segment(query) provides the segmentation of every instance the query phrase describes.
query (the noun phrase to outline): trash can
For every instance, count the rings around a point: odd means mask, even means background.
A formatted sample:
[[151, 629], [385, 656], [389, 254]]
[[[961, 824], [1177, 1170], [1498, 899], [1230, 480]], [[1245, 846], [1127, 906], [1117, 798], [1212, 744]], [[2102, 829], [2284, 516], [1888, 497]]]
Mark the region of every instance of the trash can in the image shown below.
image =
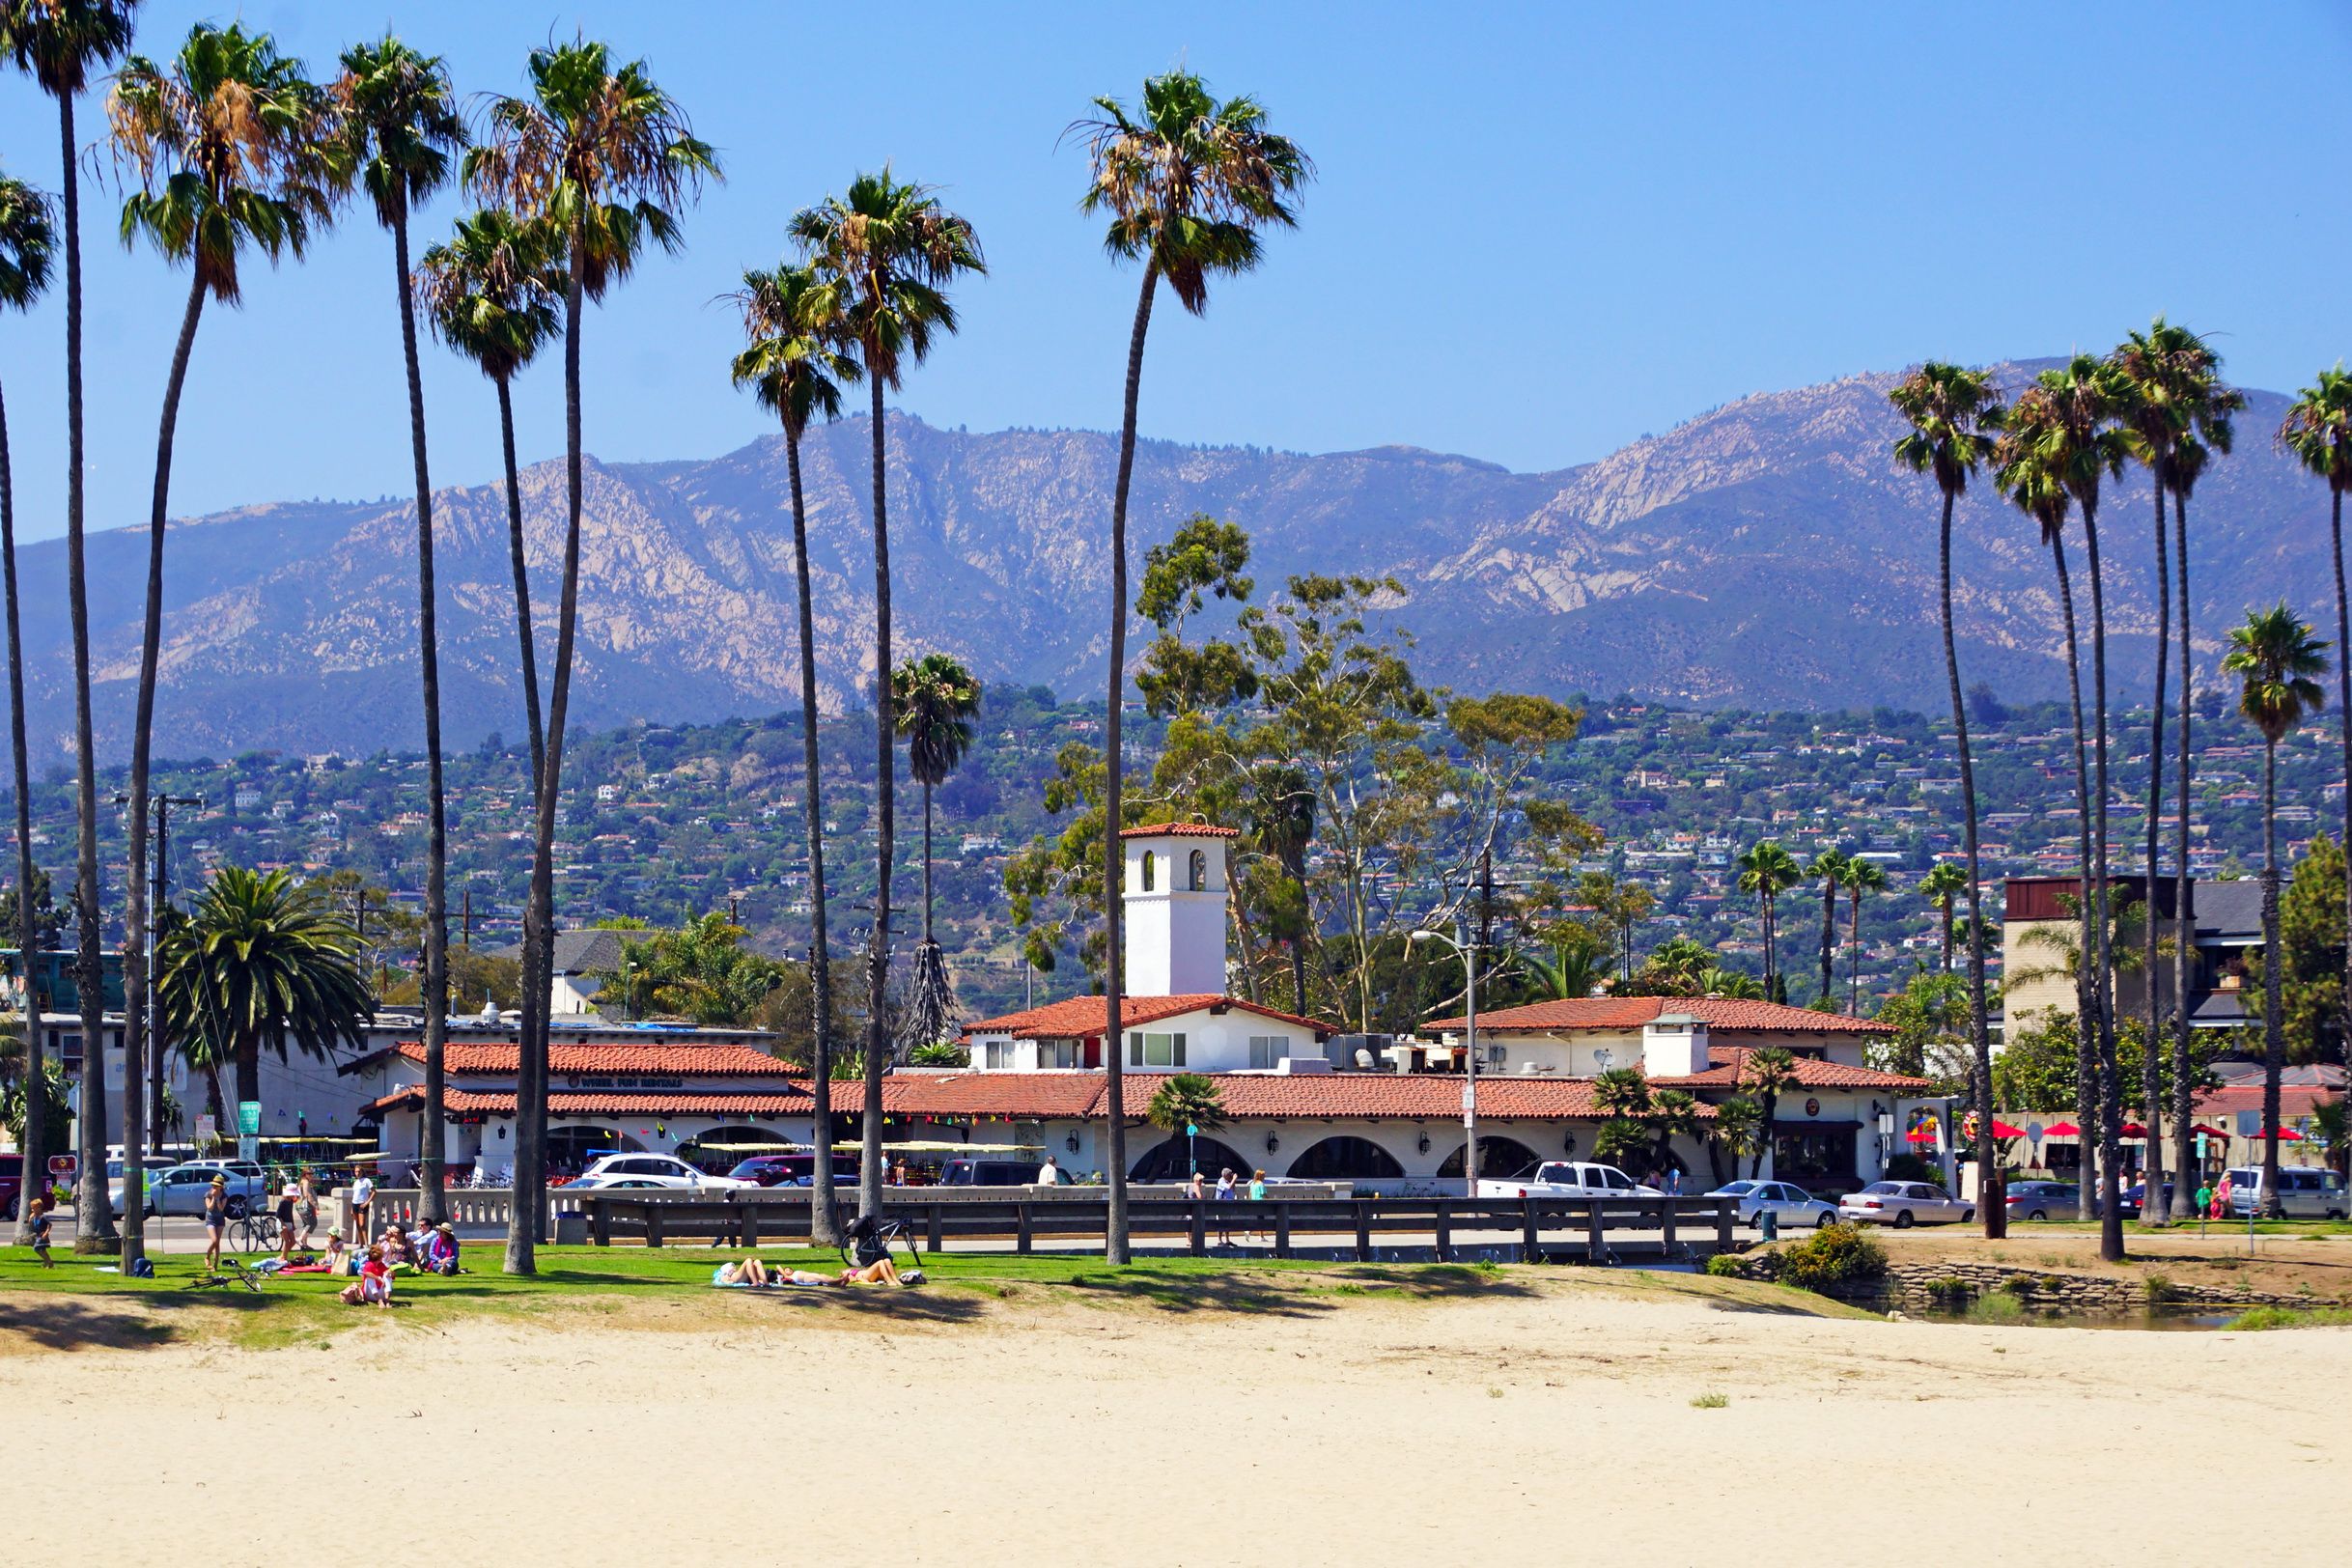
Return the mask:
[[1767, 1243], [1777, 1242], [1777, 1215], [1770, 1210], [1760, 1209], [1757, 1216], [1757, 1226], [1760, 1241]]

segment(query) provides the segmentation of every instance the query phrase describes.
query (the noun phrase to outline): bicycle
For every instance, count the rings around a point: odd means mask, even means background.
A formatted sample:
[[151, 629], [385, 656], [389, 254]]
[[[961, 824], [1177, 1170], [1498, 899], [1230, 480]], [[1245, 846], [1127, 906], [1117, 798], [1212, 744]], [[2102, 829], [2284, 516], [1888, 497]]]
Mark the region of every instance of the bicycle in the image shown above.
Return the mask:
[[275, 1214], [266, 1209], [251, 1211], [231, 1222], [229, 1229], [231, 1241], [237, 1249], [249, 1254], [276, 1249], [279, 1242], [279, 1221]]

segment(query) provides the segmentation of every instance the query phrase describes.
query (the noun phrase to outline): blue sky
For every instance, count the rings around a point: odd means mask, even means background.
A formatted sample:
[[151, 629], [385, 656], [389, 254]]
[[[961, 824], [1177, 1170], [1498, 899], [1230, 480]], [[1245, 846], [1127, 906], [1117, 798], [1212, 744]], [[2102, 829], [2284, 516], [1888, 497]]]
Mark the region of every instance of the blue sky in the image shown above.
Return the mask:
[[[579, 27], [645, 59], [723, 154], [730, 178], [686, 217], [687, 253], [653, 263], [588, 322], [587, 445], [608, 461], [710, 457], [768, 429], [724, 377], [736, 322], [714, 304], [742, 266], [775, 260], [788, 213], [887, 158], [977, 223], [993, 270], [960, 294], [966, 327], [909, 378], [900, 406], [947, 427], [1112, 425], [1135, 278], [1103, 260], [1094, 225], [1075, 210], [1083, 162], [1056, 134], [1101, 91], [1131, 98], [1142, 76], [1180, 61], [1264, 100], [1321, 165], [1297, 233], [1274, 238], [1261, 272], [1220, 285], [1204, 322], [1161, 312], [1146, 370], [1142, 424], [1151, 436], [1322, 451], [1403, 441], [1534, 469], [1584, 461], [1733, 397], [1939, 355], [1977, 360], [2104, 347], [2158, 310], [2216, 335], [2236, 379], [2285, 388], [2352, 350], [2351, 220], [2326, 152], [2352, 70], [2352, 13], [2315, 5], [2114, 6], [996, 6], [861, 8], [857, 6], [399, 3], [363, 13], [448, 58], [464, 91], [515, 91], [530, 45]], [[198, 340], [172, 491], [176, 516], [284, 498], [379, 496], [409, 482], [387, 238], [356, 211], [299, 266], [254, 272], [241, 312], [210, 311]], [[184, 285], [151, 256], [115, 243], [116, 191], [85, 180], [92, 526], [144, 518], [165, 355]], [[0, 322], [0, 353], [23, 536], [62, 532], [61, 310]], [[498, 462], [490, 389], [436, 348], [427, 377], [435, 483], [484, 482]], [[49, 102], [14, 75], [0, 90], [0, 154], [11, 173], [54, 187], [58, 143]], [[327, 71], [364, 8], [251, 1], [242, 14]], [[518, 385], [526, 462], [561, 451], [554, 356]], [[150, 1], [141, 47], [166, 53], [192, 20], [236, 10]], [[459, 210], [452, 198], [419, 220], [420, 243]], [[78, 128], [94, 144], [104, 126], [95, 95]]]

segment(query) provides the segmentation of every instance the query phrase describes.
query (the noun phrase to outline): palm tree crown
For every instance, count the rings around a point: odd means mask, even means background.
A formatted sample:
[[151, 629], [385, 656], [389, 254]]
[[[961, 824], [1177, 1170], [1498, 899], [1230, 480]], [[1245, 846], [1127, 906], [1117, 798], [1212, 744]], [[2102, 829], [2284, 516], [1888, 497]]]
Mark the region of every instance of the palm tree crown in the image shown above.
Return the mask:
[[2278, 441], [2311, 473], [2326, 480], [2335, 492], [2352, 490], [2352, 377], [2339, 361], [2336, 367], [2320, 372], [2314, 385], [2302, 389], [2288, 409], [2279, 433]]
[[968, 752], [975, 737], [971, 720], [979, 709], [983, 689], [978, 680], [951, 656], [934, 653], [900, 666], [893, 676], [893, 694], [897, 730], [908, 741], [910, 771], [928, 788], [946, 781]]
[[2246, 622], [2230, 630], [2231, 652], [2224, 658], [2223, 669], [2240, 675], [2243, 683], [2239, 710], [2273, 744], [2324, 704], [2326, 695], [2314, 678], [2327, 670], [2326, 643], [2282, 602], [2270, 609], [2250, 613]]
[[1205, 310], [1209, 277], [1249, 270], [1261, 257], [1257, 229], [1269, 224], [1295, 226], [1296, 217], [1286, 199], [1313, 176], [1313, 163], [1289, 138], [1268, 131], [1264, 107], [1246, 95], [1218, 102], [1196, 74], [1179, 70], [1146, 79], [1140, 102], [1133, 114], [1114, 98], [1096, 98], [1102, 118], [1079, 121], [1069, 128], [1087, 143], [1093, 177], [1081, 204], [1085, 211], [1110, 213], [1105, 247], [1117, 258], [1146, 260], [1170, 285], [1182, 304], [1195, 315]]
[[389, 34], [380, 41], [351, 45], [341, 57], [343, 71], [331, 90], [347, 144], [341, 156], [355, 168], [358, 182], [371, 198], [380, 223], [389, 228], [448, 182], [452, 154], [466, 146], [465, 130], [442, 58], [424, 55]]
[[1890, 400], [1913, 429], [1894, 443], [1893, 454], [1897, 461], [1915, 472], [1931, 474], [1941, 490], [1951, 495], [1964, 494], [1969, 475], [1991, 457], [1997, 434], [2006, 415], [1987, 373], [1942, 361], [1929, 361], [1908, 375], [1889, 394]]
[[47, 287], [57, 238], [46, 197], [26, 183], [0, 173], [0, 308], [27, 309]]
[[888, 168], [854, 178], [845, 194], [797, 213], [789, 234], [812, 255], [821, 280], [806, 307], [817, 317], [837, 316], [847, 335], [861, 346], [865, 372], [885, 389], [898, 387], [904, 368], [927, 358], [935, 332], [956, 332], [959, 320], [944, 288], [964, 273], [984, 274], [987, 269], [974, 230], [967, 220], [942, 209], [931, 187], [896, 181]]
[[187, 917], [170, 923], [158, 955], [160, 1007], [174, 1036], [210, 1043], [217, 1058], [237, 1060], [240, 1099], [257, 1097], [257, 1048], [266, 1043], [283, 1056], [291, 1043], [317, 1056], [338, 1046], [360, 1049], [374, 1003], [359, 966], [358, 937], [336, 908], [294, 883], [284, 871], [261, 873], [227, 865], [213, 876]]
[[770, 270], [747, 269], [735, 296], [749, 343], [732, 361], [731, 372], [735, 385], [751, 389], [763, 408], [777, 416], [789, 436], [798, 441], [815, 417], [830, 421], [840, 414], [843, 384], [856, 382], [863, 371], [854, 357], [840, 351], [844, 340], [840, 322], [824, 314], [826, 295], [814, 266], [784, 265]]
[[87, 90], [93, 69], [121, 56], [130, 47], [138, 0], [7, 0], [0, 4], [0, 51], [5, 51], [52, 97], [69, 99]]
[[445, 345], [475, 363], [492, 381], [506, 381], [528, 364], [560, 328], [558, 305], [566, 284], [562, 234], [545, 222], [526, 221], [491, 208], [459, 220], [451, 239], [428, 248], [421, 258], [415, 285], [432, 327]]
[[168, 64], [131, 55], [119, 74], [108, 106], [115, 146], [139, 176], [142, 188], [125, 201], [120, 234], [126, 245], [143, 233], [169, 261], [191, 261], [210, 296], [229, 304], [239, 299], [239, 255], [249, 241], [274, 261], [287, 252], [300, 257], [313, 227], [328, 218], [350, 170], [343, 146], [326, 134], [330, 110], [328, 95], [305, 76], [298, 61], [280, 53], [270, 36], [199, 22]]

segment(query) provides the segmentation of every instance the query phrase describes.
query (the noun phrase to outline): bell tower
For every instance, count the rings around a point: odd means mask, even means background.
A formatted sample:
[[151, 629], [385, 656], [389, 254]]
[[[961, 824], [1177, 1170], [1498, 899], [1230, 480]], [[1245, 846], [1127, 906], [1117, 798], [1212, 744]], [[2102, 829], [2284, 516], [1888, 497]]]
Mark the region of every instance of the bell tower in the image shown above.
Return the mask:
[[1239, 830], [1203, 824], [1172, 823], [1127, 828], [1121, 834], [1124, 863], [1122, 902], [1126, 994], [1133, 996], [1226, 994], [1227, 854]]

